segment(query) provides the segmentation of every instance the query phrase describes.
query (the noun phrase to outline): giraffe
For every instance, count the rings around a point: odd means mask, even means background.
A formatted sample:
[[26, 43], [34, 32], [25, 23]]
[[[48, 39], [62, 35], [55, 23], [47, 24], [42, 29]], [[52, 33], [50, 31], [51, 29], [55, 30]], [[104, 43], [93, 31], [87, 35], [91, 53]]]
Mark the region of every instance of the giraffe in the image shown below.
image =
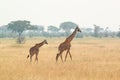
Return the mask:
[[65, 57], [65, 61], [64, 59], [65, 62], [68, 54], [68, 52], [72, 61], [72, 56], [70, 52], [71, 44], [71, 42], [75, 36], [75, 35], [77, 32], [81, 32], [80, 28], [77, 26], [71, 35], [65, 39], [65, 41], [60, 44], [58, 48], [59, 53], [57, 53], [56, 58], [56, 63], [58, 60], [59, 55], [60, 56], [63, 63], [62, 53], [67, 50]]
[[35, 62], [36, 60], [38, 64], [38, 58], [39, 48], [45, 44], [48, 44], [46, 40], [42, 41], [41, 43], [34, 44], [36, 45], [34, 46], [29, 49], [29, 53], [27, 57], [28, 59], [30, 55], [30, 62], [32, 62], [32, 56], [35, 55], [36, 55], [35, 60]]

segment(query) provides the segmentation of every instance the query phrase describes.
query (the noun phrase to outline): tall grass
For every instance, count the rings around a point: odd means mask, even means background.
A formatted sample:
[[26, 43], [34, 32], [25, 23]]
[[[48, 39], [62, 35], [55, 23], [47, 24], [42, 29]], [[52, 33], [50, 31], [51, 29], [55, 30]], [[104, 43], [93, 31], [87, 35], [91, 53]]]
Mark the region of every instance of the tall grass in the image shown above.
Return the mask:
[[[58, 50], [57, 49], [58, 45], [63, 41], [64, 41], [64, 38], [58, 38], [60, 39], [54, 38], [47, 38], [47, 40], [49, 44], [41, 47], [40, 50], [38, 58], [39, 60], [38, 64], [34, 63], [35, 57], [33, 57], [32, 65], [31, 63], [30, 65], [29, 59], [26, 58], [29, 52], [29, 48], [33, 46], [36, 43], [38, 43], [45, 39], [43, 38], [36, 38], [32, 39], [28, 39], [26, 43], [21, 45], [15, 43], [15, 40], [11, 39], [1, 39], [0, 42], [0, 80], [120, 80], [120, 40], [118, 39], [107, 38], [105, 39], [97, 39], [93, 38], [75, 39], [72, 41], [71, 53], [73, 58], [72, 62], [68, 54], [67, 61], [63, 63], [62, 62], [60, 58], [56, 64], [55, 57], [56, 55]], [[63, 59], [64, 57], [66, 52], [63, 53]]]

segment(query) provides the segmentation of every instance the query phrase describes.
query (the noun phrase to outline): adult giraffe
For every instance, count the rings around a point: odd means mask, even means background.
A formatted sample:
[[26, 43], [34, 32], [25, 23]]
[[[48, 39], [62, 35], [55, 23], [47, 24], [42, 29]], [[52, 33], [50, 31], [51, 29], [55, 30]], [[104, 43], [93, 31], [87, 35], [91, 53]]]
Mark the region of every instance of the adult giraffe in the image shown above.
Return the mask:
[[30, 55], [30, 63], [32, 60], [32, 56], [35, 55], [36, 55], [35, 62], [36, 60], [38, 63], [38, 58], [39, 48], [45, 44], [48, 44], [46, 40], [45, 40], [40, 43], [34, 45], [36, 46], [31, 47], [29, 51], [29, 53], [27, 57], [28, 59]]
[[56, 63], [58, 60], [59, 55], [60, 56], [63, 63], [62, 55], [63, 51], [67, 50], [65, 58], [65, 62], [68, 54], [68, 52], [72, 61], [72, 56], [70, 52], [71, 42], [75, 36], [75, 35], [77, 32], [81, 32], [80, 28], [77, 26], [73, 32], [70, 36], [66, 38], [66, 40], [59, 45], [58, 49], [59, 53], [56, 55]]

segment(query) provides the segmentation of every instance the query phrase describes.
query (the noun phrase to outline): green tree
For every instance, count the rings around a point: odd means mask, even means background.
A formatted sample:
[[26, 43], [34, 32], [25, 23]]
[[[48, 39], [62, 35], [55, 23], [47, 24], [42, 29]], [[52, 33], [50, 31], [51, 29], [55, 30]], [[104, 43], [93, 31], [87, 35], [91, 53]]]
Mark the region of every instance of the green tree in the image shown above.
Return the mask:
[[94, 35], [95, 37], [99, 37], [100, 26], [94, 25]]
[[38, 25], [37, 27], [40, 32], [43, 33], [44, 31], [44, 26], [40, 26]]
[[30, 30], [37, 30], [38, 29], [37, 25], [29, 25], [31, 26], [26, 29]]
[[60, 29], [54, 26], [50, 25], [51, 26], [48, 26], [47, 30], [49, 38], [50, 37], [56, 37], [60, 34], [58, 34], [59, 30]]
[[30, 37], [37, 36], [43, 36], [44, 30], [44, 26], [40, 25], [32, 25], [34, 29], [31, 29], [33, 30], [28, 32], [30, 32], [29, 35]]
[[71, 29], [75, 29], [77, 26], [78, 25], [72, 22], [64, 22], [60, 24], [60, 29], [63, 29], [65, 32], [67, 36], [68, 36], [71, 30]]
[[56, 27], [51, 25], [49, 26], [48, 27], [47, 31], [51, 33], [55, 33], [59, 31], [60, 30]]
[[6, 37], [7, 33], [7, 26], [5, 25], [1, 26], [0, 27], [0, 38]]
[[17, 21], [10, 21], [12, 22], [8, 23], [7, 28], [12, 30], [13, 32], [18, 33], [18, 43], [22, 43], [24, 39], [21, 35], [22, 35], [23, 31], [28, 30], [26, 29], [31, 29], [30, 21], [23, 20], [19, 20]]
[[109, 36], [109, 32], [108, 31], [109, 27], [106, 27], [105, 30], [105, 37], [108, 37]]
[[117, 35], [120, 39], [120, 27], [119, 30], [117, 34]]

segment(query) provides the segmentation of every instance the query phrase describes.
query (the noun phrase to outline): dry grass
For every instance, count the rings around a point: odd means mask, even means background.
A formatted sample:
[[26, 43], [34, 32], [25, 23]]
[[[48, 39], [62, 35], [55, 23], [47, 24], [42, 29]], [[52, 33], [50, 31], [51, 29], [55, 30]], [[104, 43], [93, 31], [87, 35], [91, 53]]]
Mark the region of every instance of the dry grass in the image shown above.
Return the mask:
[[[32, 64], [29, 63], [29, 59], [26, 59], [26, 56], [27, 58], [29, 48], [34, 45], [34, 44], [42, 41], [44, 39], [42, 38], [35, 38], [30, 40], [29, 38], [26, 43], [27, 44], [23, 44], [19, 45], [15, 43], [15, 40], [11, 39], [0, 39], [0, 80], [120, 80], [120, 40], [116, 38], [116, 39], [109, 38], [103, 39], [95, 39], [91, 38], [79, 39], [75, 39], [72, 41], [72, 45], [71, 52], [73, 59], [73, 61], [71, 61], [69, 56], [69, 54], [66, 62], [62, 63], [60, 59], [59, 60], [57, 64], [55, 61], [55, 57], [57, 52], [57, 48], [59, 44], [63, 41], [64, 41], [64, 38], [58, 38], [60, 39], [55, 38], [51, 39], [47, 38], [49, 45], [44, 45], [41, 49], [40, 47], [39, 59], [39, 63], [37, 64], [34, 63], [34, 56]], [[63, 57], [65, 56], [64, 54]]]

